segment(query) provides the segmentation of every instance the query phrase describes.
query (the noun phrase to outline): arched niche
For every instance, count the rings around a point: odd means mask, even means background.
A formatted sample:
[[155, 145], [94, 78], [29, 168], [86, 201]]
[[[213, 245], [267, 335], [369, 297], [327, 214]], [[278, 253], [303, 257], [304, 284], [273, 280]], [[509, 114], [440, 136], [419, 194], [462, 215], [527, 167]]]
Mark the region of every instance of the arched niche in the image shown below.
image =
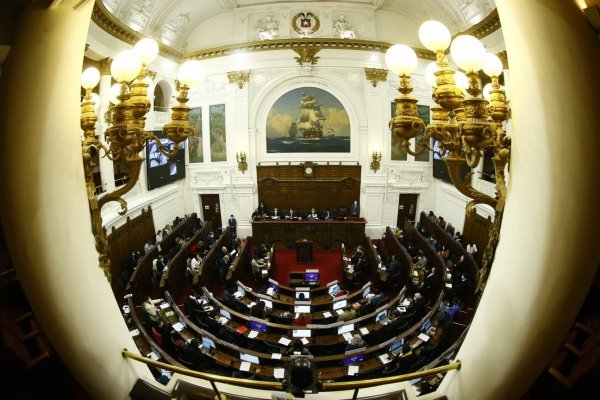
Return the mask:
[[276, 101], [289, 92], [298, 88], [309, 87], [323, 90], [329, 93], [339, 101], [347, 113], [350, 123], [350, 152], [334, 153], [336, 160], [356, 161], [359, 157], [361, 132], [366, 132], [367, 120], [363, 95], [332, 73], [324, 71], [319, 71], [317, 76], [298, 76], [294, 70], [280, 76], [261, 88], [250, 107], [249, 118], [249, 129], [256, 132], [256, 146], [257, 162], [266, 161], [301, 161], [309, 159], [315, 161], [330, 161], [332, 153], [321, 152], [275, 153], [267, 153], [266, 142], [266, 126], [268, 115]]
[[154, 103], [153, 110], [159, 112], [168, 112], [169, 108], [172, 91], [171, 87], [166, 80], [161, 80], [156, 83], [154, 90]]

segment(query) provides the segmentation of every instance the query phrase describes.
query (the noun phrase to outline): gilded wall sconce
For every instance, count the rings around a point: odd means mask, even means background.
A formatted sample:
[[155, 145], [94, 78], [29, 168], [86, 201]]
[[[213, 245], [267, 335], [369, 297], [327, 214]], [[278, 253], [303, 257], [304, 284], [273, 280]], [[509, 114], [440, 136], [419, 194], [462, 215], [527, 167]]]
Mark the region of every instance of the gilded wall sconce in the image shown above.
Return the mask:
[[243, 173], [244, 173], [248, 170], [247, 157], [245, 152], [240, 152], [236, 153], [236, 158], [238, 165], [238, 170]]
[[372, 160], [370, 165], [370, 169], [374, 172], [376, 173], [380, 168], [381, 167], [380, 163], [382, 158], [382, 156], [381, 152], [376, 151], [372, 153]]

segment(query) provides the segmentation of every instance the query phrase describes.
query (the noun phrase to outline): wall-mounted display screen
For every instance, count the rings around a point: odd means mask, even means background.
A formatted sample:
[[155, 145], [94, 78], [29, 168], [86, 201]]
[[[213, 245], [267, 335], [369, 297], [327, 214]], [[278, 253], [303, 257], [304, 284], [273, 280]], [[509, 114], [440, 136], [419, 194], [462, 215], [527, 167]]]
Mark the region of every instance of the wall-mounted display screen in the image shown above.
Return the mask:
[[[169, 158], [160, 152], [158, 144], [152, 140], [147, 143], [146, 150], [146, 161], [147, 173], [148, 191], [185, 178], [185, 141], [179, 145], [180, 151], [174, 156]], [[152, 131], [159, 139], [163, 147], [170, 152], [174, 149], [175, 144], [167, 138], [165, 134], [161, 131]]]

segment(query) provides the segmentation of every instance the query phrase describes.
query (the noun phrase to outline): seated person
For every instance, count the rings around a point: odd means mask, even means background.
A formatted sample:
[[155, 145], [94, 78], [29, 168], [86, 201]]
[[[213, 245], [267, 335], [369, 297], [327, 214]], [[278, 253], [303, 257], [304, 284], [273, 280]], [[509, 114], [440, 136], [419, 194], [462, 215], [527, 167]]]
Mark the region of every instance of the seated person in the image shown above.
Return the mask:
[[279, 219], [281, 218], [281, 214], [279, 213], [278, 208], [274, 208], [273, 212], [271, 214], [271, 219]]
[[264, 202], [261, 201], [258, 206], [257, 210], [259, 214], [264, 216], [268, 214], [268, 210]]
[[263, 301], [259, 301], [259, 302], [250, 308], [250, 316], [264, 320], [266, 316], [266, 307], [265, 309], [266, 303]]
[[393, 276], [394, 276], [399, 273], [399, 264], [395, 257], [395, 255], [392, 255], [391, 261], [388, 266], [387, 269], [387, 271], [388, 275]]
[[351, 258], [351, 265], [352, 263], [355, 267], [359, 262], [364, 256], [362, 246], [358, 246], [355, 253]]
[[289, 354], [292, 355], [310, 355], [310, 354], [309, 350], [305, 348], [301, 340], [296, 340], [290, 349]]
[[255, 254], [251, 262], [252, 269], [253, 275], [256, 280], [260, 280], [262, 277], [262, 272], [266, 267], [267, 266], [264, 258], [260, 258], [259, 259], [258, 254]]
[[291, 208], [290, 209], [287, 215], [286, 213], [285, 219], [298, 219], [298, 216], [296, 212]]
[[259, 220], [263, 218], [263, 215], [260, 214], [258, 210], [259, 209], [255, 209], [251, 216], [251, 219], [254, 220]]
[[306, 314], [302, 313], [300, 313], [297, 318], [296, 317], [293, 321], [293, 325], [304, 325], [304, 326], [312, 323], [312, 321]]
[[380, 289], [375, 289], [374, 292], [374, 296], [372, 297], [368, 300], [370, 304], [374, 306], [376, 309], [379, 304], [385, 297], [384, 293], [379, 290]]
[[269, 255], [269, 251], [266, 245], [264, 243], [260, 245], [256, 252], [256, 256], [257, 255], [259, 259], [267, 259]]
[[360, 334], [354, 334], [351, 339], [349, 344], [346, 346], [345, 351], [347, 351], [361, 348], [366, 346], [366, 343]]
[[322, 219], [327, 221], [334, 220], [334, 216], [332, 214], [329, 210], [326, 210], [323, 212]]
[[307, 219], [310, 220], [318, 220], [319, 218], [317, 213], [316, 212], [315, 208], [312, 208], [310, 213], [308, 214]]
[[348, 321], [353, 319], [357, 317], [357, 313], [353, 308], [351, 304], [350, 304], [345, 307], [345, 308], [343, 312], [339, 315], [338, 320], [339, 321]]
[[221, 280], [224, 281], [227, 279], [227, 275], [231, 265], [230, 257], [227, 253], [223, 258], [219, 259], [216, 264], [219, 271], [219, 275]]

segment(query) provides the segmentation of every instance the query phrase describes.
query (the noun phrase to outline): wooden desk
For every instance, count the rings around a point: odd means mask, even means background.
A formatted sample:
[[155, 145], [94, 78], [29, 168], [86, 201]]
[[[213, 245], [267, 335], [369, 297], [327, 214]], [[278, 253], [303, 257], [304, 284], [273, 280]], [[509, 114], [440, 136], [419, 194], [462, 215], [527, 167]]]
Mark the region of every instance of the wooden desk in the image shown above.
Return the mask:
[[298, 239], [305, 238], [309, 238], [314, 242], [315, 246], [322, 248], [329, 248], [335, 243], [344, 243], [352, 248], [364, 243], [366, 219], [361, 219], [330, 221], [310, 221], [274, 220], [252, 221], [252, 232], [254, 243], [265, 243], [269, 245], [276, 241], [281, 241], [288, 245], [294, 244]]
[[313, 244], [312, 240], [305, 239], [301, 239], [296, 241], [296, 263], [312, 263], [313, 257]]

